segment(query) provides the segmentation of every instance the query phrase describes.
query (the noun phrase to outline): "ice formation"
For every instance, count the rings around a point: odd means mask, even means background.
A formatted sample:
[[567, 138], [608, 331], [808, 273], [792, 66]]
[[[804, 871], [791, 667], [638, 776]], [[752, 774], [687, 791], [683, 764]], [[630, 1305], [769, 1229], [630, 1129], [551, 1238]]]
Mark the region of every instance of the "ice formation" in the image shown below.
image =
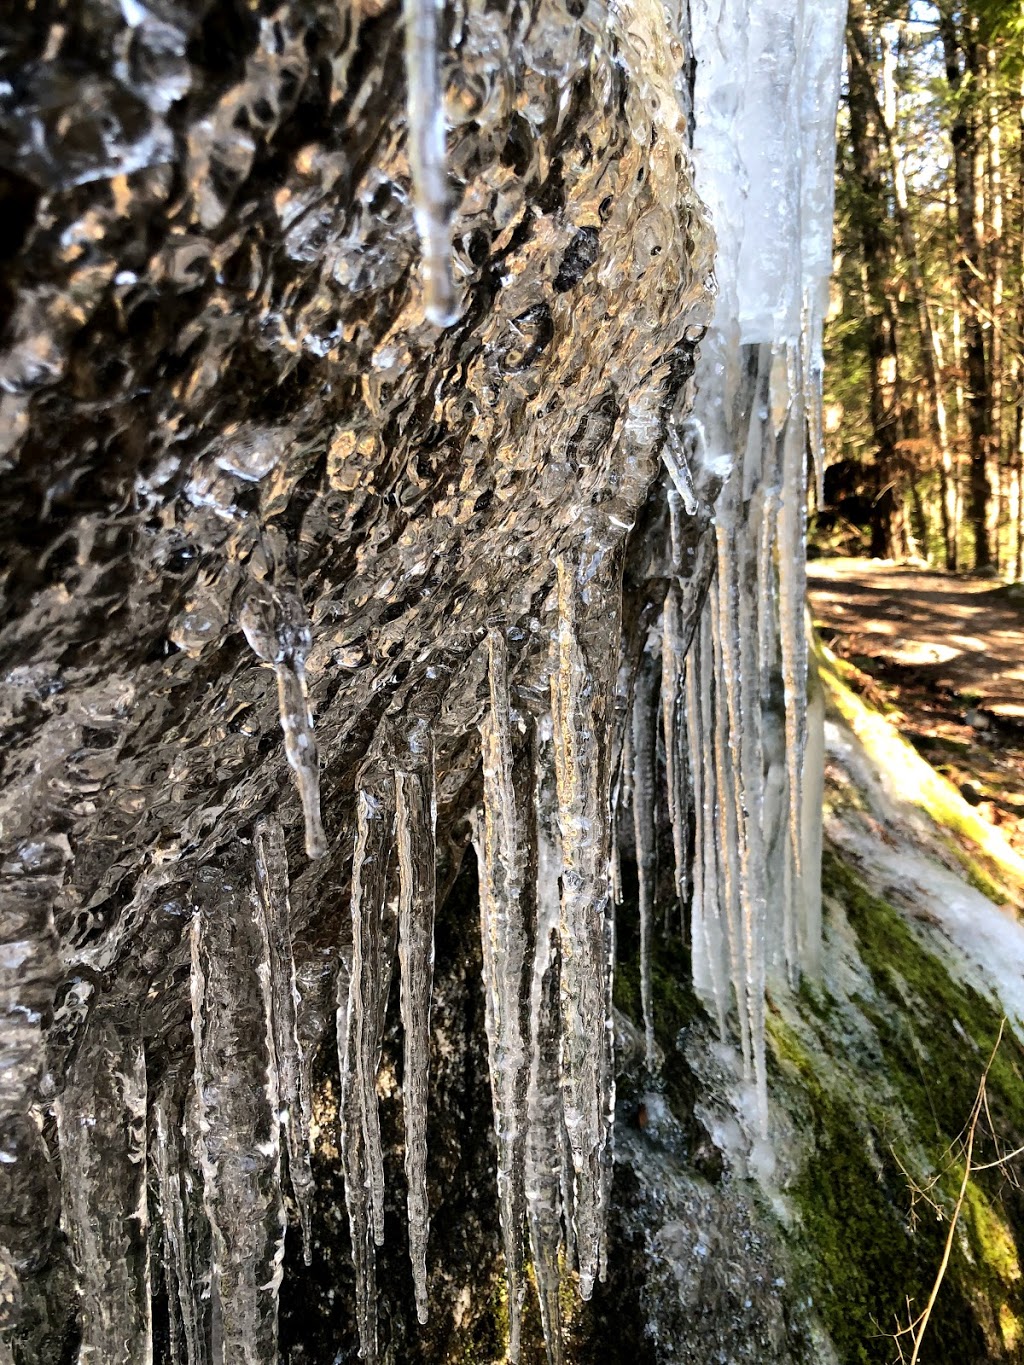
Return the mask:
[[691, 7], [693, 44], [698, 56], [694, 89], [694, 153], [698, 186], [709, 207], [717, 234], [719, 307], [698, 361], [689, 471], [695, 489], [716, 491], [717, 570], [690, 670], [691, 771], [702, 734], [713, 735], [714, 763], [704, 763], [705, 817], [697, 819], [693, 929], [694, 981], [722, 1022], [736, 1008], [746, 1073], [755, 1088], [760, 1127], [768, 1127], [764, 1049], [764, 989], [768, 974], [782, 972], [792, 980], [815, 959], [820, 870], [813, 856], [805, 863], [803, 773], [807, 743], [807, 648], [804, 622], [807, 441], [820, 472], [821, 345], [831, 261], [835, 121], [846, 5], [843, 0], [756, 5], [702, 0]]
[[[311, 1066], [333, 1011], [340, 1074], [335, 1094], [362, 1359], [380, 1359], [376, 1274], [388, 1195], [379, 1085], [395, 962], [400, 974], [401, 1078], [412, 1299], [420, 1322], [429, 1314], [431, 1020], [440, 837], [472, 817], [478, 861], [487, 1048], [513, 1362], [531, 1258], [551, 1365], [561, 1362], [560, 1288], [570, 1272], [585, 1299], [606, 1269], [615, 1099], [612, 994], [620, 841], [636, 854], [647, 1066], [658, 1071], [651, 958], [659, 932], [686, 933], [695, 987], [742, 1059], [759, 1132], [766, 1128], [764, 984], [813, 964], [817, 927], [815, 842], [805, 815], [806, 667], [802, 601], [807, 428], [816, 442], [843, 0], [690, 0], [685, 21], [651, 0], [584, 6], [579, 20], [546, 0], [515, 22], [482, 4], [405, 0], [407, 127], [368, 75], [360, 24], [400, 46], [375, 5], [339, 29], [335, 6], [309, 27], [293, 5], [253, 27], [244, 59], [173, 137], [162, 116], [189, 89], [188, 32], [125, 3], [116, 80], [132, 82], [133, 136], [114, 113], [74, 157], [53, 136], [54, 93], [27, 85], [25, 170], [53, 192], [118, 182], [64, 232], [74, 307], [20, 282], [0, 382], [3, 448], [28, 469], [46, 468], [68, 411], [30, 398], [65, 381], [70, 341], [112, 289], [111, 315], [130, 315], [140, 274], [114, 267], [124, 194], [143, 223], [171, 214], [153, 272], [176, 306], [202, 287], [204, 312], [174, 338], [174, 365], [134, 384], [110, 430], [133, 432], [115, 461], [88, 445], [74, 476], [56, 462], [43, 501], [75, 524], [26, 575], [26, 612], [4, 638], [16, 718], [4, 827], [0, 1018], [3, 1177], [40, 1209], [59, 1162], [64, 1230], [81, 1293], [81, 1360], [142, 1365], [153, 1357], [153, 1295], [164, 1294], [172, 1365], [270, 1365], [278, 1359], [278, 1312], [290, 1194], [307, 1261], [315, 1260]], [[33, 1273], [35, 1246], [0, 1209], [0, 1334], [18, 1337], [19, 1276]], [[237, 423], [225, 385], [247, 404], [270, 372], [290, 427]], [[676, 905], [657, 923], [656, 823], [663, 807], [671, 823]], [[127, 507], [138, 570], [120, 597], [105, 559]], [[275, 136], [331, 88], [332, 137]], [[88, 660], [94, 595], [121, 644], [100, 669]], [[71, 412], [90, 423], [100, 385], [76, 350]], [[690, 171], [691, 125], [697, 182], [717, 232], [718, 311], [710, 332], [712, 235]], [[273, 190], [257, 214], [237, 188], [273, 161]], [[21, 664], [52, 637], [63, 661]], [[69, 513], [65, 493], [80, 477], [90, 493]], [[145, 399], [152, 441], [132, 414]]]

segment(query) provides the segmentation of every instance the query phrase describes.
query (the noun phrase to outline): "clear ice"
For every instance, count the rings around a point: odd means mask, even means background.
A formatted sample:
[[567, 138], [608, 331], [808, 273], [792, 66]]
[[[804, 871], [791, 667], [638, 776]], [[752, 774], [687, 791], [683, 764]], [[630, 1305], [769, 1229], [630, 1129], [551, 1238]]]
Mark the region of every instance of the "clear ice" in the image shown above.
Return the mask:
[[525, 1295], [524, 1265], [526, 1101], [527, 1097], [527, 1012], [529, 996], [526, 971], [531, 883], [531, 794], [521, 771], [517, 790], [507, 648], [501, 633], [493, 630], [488, 637], [489, 704], [481, 729], [481, 759], [483, 774], [483, 810], [475, 831], [480, 872], [480, 904], [486, 1025], [497, 1150], [497, 1192], [509, 1288], [509, 1360], [518, 1361], [522, 1306]]
[[452, 232], [448, 197], [444, 102], [440, 65], [440, 33], [444, 10], [438, 0], [403, 0], [407, 94], [407, 135], [413, 194], [413, 213], [422, 248], [424, 311], [428, 320], [441, 328], [450, 325], [457, 316], [452, 261]]
[[436, 805], [433, 750], [428, 737], [419, 763], [396, 771], [396, 837], [400, 879], [399, 940], [402, 1021], [404, 1034], [403, 1105], [405, 1120], [405, 1166], [408, 1189], [409, 1240], [418, 1320], [425, 1324], [428, 1314], [427, 1277], [427, 1247], [429, 1220], [427, 1177], [428, 1107], [431, 1045], [430, 1012], [434, 959], [434, 928], [436, 885]]
[[[30, 608], [3, 629], [10, 780], [0, 798], [0, 1175], [40, 1214], [38, 1235], [0, 1210], [0, 1360], [17, 1325], [18, 1276], [54, 1230], [45, 1213], [59, 1167], [63, 1232], [82, 1289], [80, 1361], [95, 1365], [145, 1365], [153, 1358], [153, 1295], [164, 1294], [172, 1365], [275, 1365], [289, 1186], [307, 1262], [315, 1258], [311, 1070], [333, 1003], [339, 1071], [337, 1105], [361, 1358], [380, 1360], [376, 1263], [386, 1203], [378, 1090], [391, 978], [398, 958], [411, 1301], [421, 1323], [429, 1310], [427, 1173], [438, 848], [467, 816], [474, 818], [499, 1220], [508, 1276], [511, 1360], [516, 1359], [529, 1249], [550, 1365], [561, 1365], [562, 1277], [587, 1298], [606, 1267], [614, 1110], [615, 902], [636, 893], [647, 1065], [657, 1073], [652, 965], [657, 949], [659, 815], [667, 813], [674, 868], [665, 925], [689, 934], [694, 984], [748, 1084], [757, 1135], [768, 1131], [764, 989], [817, 970], [823, 713], [803, 625], [808, 452], [820, 479], [822, 337], [830, 268], [834, 139], [844, 0], [627, 0], [566, 22], [564, 4], [541, 0], [515, 29], [494, 7], [404, 0], [405, 128], [360, 46], [381, 7], [307, 28], [292, 4], [255, 24], [239, 69], [190, 105], [190, 30], [127, 1], [108, 16], [138, 127], [114, 113], [79, 142], [56, 135], [72, 112], [92, 125], [105, 96], [69, 109], [64, 87], [26, 88], [24, 174], [47, 186], [45, 243], [61, 240], [66, 289], [17, 280], [0, 371], [0, 451], [46, 513], [56, 538], [11, 569]], [[96, 382], [122, 383], [83, 331], [94, 316], [128, 316], [146, 280], [116, 255], [134, 217], [161, 226], [152, 274], [184, 320], [165, 379], [125, 345], [126, 394], [110, 394], [111, 430], [143, 433], [52, 466], [72, 415], [93, 433]], [[319, 81], [330, 87], [336, 142], [292, 138], [291, 113]], [[305, 861], [289, 846], [280, 739], [301, 802]], [[277, 136], [274, 192], [256, 217], [245, 184]], [[264, 385], [281, 427], [247, 411]], [[266, 735], [266, 672], [276, 673], [277, 716]], [[46, 639], [58, 661], [23, 662]]]
[[256, 825], [254, 839], [256, 883], [267, 944], [273, 1029], [281, 1119], [285, 1131], [289, 1180], [300, 1219], [305, 1264], [312, 1262], [312, 1214], [313, 1182], [310, 1163], [311, 1094], [297, 1024], [299, 1001], [292, 944], [288, 862], [283, 831], [275, 818], [261, 818]]
[[261, 661], [274, 667], [277, 683], [280, 720], [287, 760], [295, 775], [304, 814], [306, 854], [311, 858], [322, 858], [328, 850], [321, 818], [319, 760], [307, 690], [305, 665], [312, 641], [310, 626], [301, 598], [295, 590], [278, 590], [262, 580], [253, 579], [245, 595], [239, 615], [239, 623], [250, 647]]

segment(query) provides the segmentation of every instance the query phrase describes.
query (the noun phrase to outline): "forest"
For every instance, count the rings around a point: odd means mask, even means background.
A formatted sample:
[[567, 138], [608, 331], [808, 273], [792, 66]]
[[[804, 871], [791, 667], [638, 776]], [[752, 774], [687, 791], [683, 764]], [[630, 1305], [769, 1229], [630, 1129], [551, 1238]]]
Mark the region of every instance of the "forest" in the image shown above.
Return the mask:
[[936, 567], [1021, 578], [1024, 447], [1024, 15], [1019, 0], [938, 0], [850, 0], [838, 131], [835, 263], [827, 341], [825, 422], [831, 462], [812, 534], [812, 552], [865, 552], [877, 557], [918, 558]]

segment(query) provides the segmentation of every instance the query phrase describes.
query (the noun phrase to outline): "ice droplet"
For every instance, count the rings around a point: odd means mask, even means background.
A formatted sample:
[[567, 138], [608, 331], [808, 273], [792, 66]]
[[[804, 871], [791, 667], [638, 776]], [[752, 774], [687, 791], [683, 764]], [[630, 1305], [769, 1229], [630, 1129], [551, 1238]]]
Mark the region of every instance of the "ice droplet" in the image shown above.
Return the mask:
[[311, 646], [310, 624], [298, 592], [273, 588], [263, 580], [251, 579], [239, 614], [239, 623], [248, 643], [257, 657], [274, 668], [277, 682], [280, 718], [287, 760], [295, 775], [304, 814], [306, 854], [312, 859], [324, 857], [328, 849], [320, 809], [319, 761], [305, 679], [305, 661]]

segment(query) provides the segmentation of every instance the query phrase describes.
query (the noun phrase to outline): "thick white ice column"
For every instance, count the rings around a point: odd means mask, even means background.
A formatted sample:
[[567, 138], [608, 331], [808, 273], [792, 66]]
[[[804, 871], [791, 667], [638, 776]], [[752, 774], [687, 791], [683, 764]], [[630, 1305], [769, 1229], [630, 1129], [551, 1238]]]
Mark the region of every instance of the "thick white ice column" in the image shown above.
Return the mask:
[[[804, 801], [819, 789], [813, 778], [805, 785], [807, 652], [804, 618], [808, 429], [815, 463], [820, 472], [821, 339], [831, 261], [835, 127], [846, 0], [694, 0], [690, 10], [695, 57], [694, 152], [698, 189], [710, 208], [718, 240], [719, 305], [697, 367], [697, 399], [686, 444], [690, 475], [697, 485], [730, 471], [715, 512], [719, 550], [718, 574], [707, 605], [714, 629], [714, 687], [703, 692], [700, 722], [717, 739], [719, 801], [723, 776], [731, 789], [732, 818], [719, 817], [716, 878], [713, 867], [695, 867], [694, 940], [702, 945], [709, 925], [729, 926], [731, 996], [750, 1078], [755, 1082], [760, 1126], [767, 1124], [763, 1023], [763, 983], [772, 970], [785, 970], [791, 980], [815, 961], [820, 875], [815, 841], [807, 839]], [[724, 1003], [701, 949], [697, 985], [720, 1014]], [[695, 853], [704, 864], [716, 855], [707, 837]]]

